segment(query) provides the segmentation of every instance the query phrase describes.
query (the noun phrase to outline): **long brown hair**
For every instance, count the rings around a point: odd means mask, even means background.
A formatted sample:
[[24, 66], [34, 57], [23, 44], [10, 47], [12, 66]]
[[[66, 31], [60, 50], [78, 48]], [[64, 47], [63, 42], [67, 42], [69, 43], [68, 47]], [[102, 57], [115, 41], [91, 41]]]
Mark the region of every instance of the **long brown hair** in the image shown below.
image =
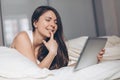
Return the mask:
[[[41, 6], [37, 8], [36, 9], [33, 14], [32, 17], [31, 22], [32, 20], [32, 27], [34, 32], [35, 30], [35, 28], [33, 24], [35, 21], [38, 21], [39, 17], [47, 11], [51, 10], [52, 11], [54, 12], [57, 18], [57, 24], [58, 28], [54, 36], [54, 39], [57, 41], [58, 45], [57, 55], [55, 57], [49, 69], [53, 70], [51, 69], [57, 69], [68, 65], [68, 62], [69, 60], [67, 48], [65, 44], [63, 33], [63, 28], [60, 16], [58, 12], [53, 7], [47, 6]], [[42, 43], [40, 46], [39, 50], [38, 51], [38, 60], [41, 61], [47, 56], [48, 52], [48, 51], [45, 45]], [[48, 38], [45, 40], [47, 41], [50, 39]]]

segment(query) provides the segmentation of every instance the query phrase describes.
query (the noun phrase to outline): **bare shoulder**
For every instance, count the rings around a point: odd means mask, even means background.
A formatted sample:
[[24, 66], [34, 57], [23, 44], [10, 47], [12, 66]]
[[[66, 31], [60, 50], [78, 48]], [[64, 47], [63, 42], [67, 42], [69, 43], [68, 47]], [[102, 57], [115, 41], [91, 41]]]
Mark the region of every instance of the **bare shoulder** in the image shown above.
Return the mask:
[[16, 35], [15, 40], [20, 39], [20, 40], [23, 39], [28, 39], [29, 38], [26, 32], [25, 31], [21, 31], [23, 32], [20, 32]]
[[31, 60], [35, 62], [34, 52], [33, 47], [29, 38], [28, 34], [24, 31], [23, 31], [19, 33], [18, 33], [15, 38], [13, 42], [14, 46], [14, 48], [20, 52], [22, 54]]
[[27, 44], [31, 44], [30, 40], [27, 33], [25, 31], [19, 32], [14, 39], [12, 45], [10, 45], [15, 47], [17, 45], [21, 45], [24, 44], [22, 45], [26, 44], [29, 45]]

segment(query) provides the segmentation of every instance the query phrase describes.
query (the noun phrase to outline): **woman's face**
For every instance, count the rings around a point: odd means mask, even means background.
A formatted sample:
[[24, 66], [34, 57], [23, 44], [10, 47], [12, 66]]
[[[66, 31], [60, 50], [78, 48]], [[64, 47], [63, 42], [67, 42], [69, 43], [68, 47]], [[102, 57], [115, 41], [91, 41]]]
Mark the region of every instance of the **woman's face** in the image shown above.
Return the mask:
[[35, 24], [34, 25], [36, 29], [39, 33], [41, 35], [43, 35], [41, 36], [45, 38], [48, 37], [46, 38], [50, 37], [50, 32], [53, 32], [54, 35], [55, 33], [56, 32], [58, 27], [57, 26], [57, 20], [56, 16], [53, 11], [50, 10], [44, 13], [44, 14], [40, 16], [38, 21], [33, 23]]

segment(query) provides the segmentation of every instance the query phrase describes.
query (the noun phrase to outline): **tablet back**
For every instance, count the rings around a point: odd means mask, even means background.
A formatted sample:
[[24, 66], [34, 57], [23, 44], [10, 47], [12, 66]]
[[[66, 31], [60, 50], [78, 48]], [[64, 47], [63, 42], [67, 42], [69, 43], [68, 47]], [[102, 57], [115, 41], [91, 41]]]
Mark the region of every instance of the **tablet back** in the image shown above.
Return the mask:
[[108, 38], [88, 38], [86, 41], [86, 42], [83, 49], [82, 50], [79, 58], [78, 59], [77, 63], [74, 69], [74, 71], [76, 71], [83, 68], [87, 67], [91, 65], [97, 64], [98, 61], [97, 56], [99, 52], [103, 49], [104, 49], [107, 39]]

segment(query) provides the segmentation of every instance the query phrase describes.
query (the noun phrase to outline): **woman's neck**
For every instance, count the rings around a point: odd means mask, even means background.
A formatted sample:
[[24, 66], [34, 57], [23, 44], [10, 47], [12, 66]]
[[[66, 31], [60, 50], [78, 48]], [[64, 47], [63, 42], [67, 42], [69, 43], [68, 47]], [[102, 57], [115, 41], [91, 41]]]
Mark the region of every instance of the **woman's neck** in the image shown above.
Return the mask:
[[42, 42], [44, 39], [39, 33], [35, 31], [34, 33], [33, 31], [33, 47], [35, 48], [39, 47]]

